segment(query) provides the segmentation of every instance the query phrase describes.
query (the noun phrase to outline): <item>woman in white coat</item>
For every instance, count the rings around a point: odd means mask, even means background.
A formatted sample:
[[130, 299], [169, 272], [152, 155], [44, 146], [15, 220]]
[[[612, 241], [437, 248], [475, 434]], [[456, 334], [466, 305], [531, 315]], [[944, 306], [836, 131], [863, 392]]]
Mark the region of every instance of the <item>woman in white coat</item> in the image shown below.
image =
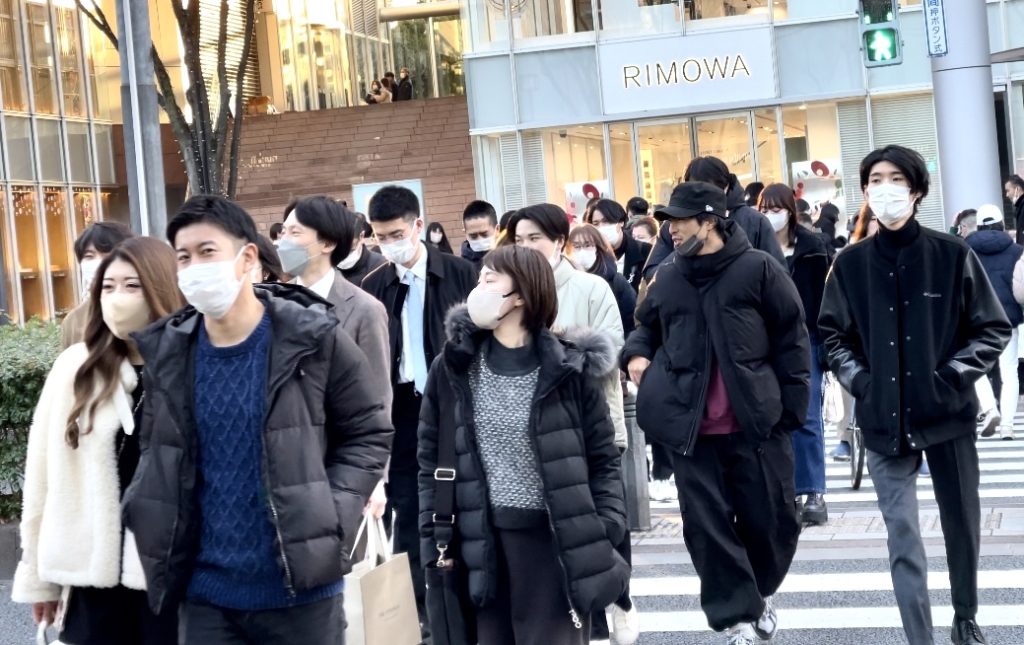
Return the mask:
[[99, 266], [90, 296], [100, 306], [92, 308], [83, 342], [71, 346], [58, 357], [44, 385], [29, 434], [21, 528], [22, 557], [15, 574], [12, 591], [13, 601], [32, 604], [35, 623], [56, 624], [62, 642], [71, 645], [166, 645], [177, 644], [177, 613], [154, 616], [147, 605], [143, 572], [132, 536], [122, 528], [120, 504], [140, 457], [139, 439], [135, 432], [144, 402], [141, 377], [142, 361], [129, 335], [185, 305], [177, 286], [175, 253], [168, 245], [154, 238], [138, 237], [121, 242]]
[[[552, 330], [558, 334], [574, 328], [601, 330], [611, 335], [618, 352], [624, 344], [623, 326], [616, 299], [607, 281], [576, 267], [567, 257], [571, 252], [569, 218], [560, 207], [552, 204], [540, 204], [521, 209], [513, 214], [508, 223], [504, 244], [514, 244], [537, 250], [547, 258], [553, 267], [558, 298], [558, 311]], [[632, 645], [639, 637], [638, 616], [627, 588], [622, 597], [609, 607], [617, 644]], [[622, 387], [618, 369], [613, 369], [604, 380], [604, 388], [615, 433], [615, 442], [622, 452], [628, 447], [628, 441], [624, 418]], [[603, 611], [594, 615], [595, 625], [594, 640], [608, 638]], [[628, 530], [625, 539], [617, 548], [626, 561], [630, 563], [630, 545]]]

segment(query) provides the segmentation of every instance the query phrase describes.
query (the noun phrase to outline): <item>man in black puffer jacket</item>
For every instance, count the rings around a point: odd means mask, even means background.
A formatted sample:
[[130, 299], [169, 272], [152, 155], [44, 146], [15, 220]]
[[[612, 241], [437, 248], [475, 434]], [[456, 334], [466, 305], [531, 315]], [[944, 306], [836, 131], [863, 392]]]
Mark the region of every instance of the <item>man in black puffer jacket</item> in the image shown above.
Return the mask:
[[853, 245], [837, 257], [827, 282], [818, 323], [834, 374], [856, 400], [856, 415], [867, 449], [867, 464], [888, 532], [891, 574], [905, 633], [910, 643], [933, 643], [933, 624], [927, 584], [927, 558], [919, 527], [916, 480], [925, 452], [943, 525], [955, 617], [951, 636], [954, 645], [982, 645], [986, 642], [975, 619], [978, 606], [977, 576], [979, 556], [981, 512], [978, 488], [980, 479], [975, 433], [978, 404], [973, 385], [991, 369], [1010, 336], [1011, 328], [977, 257], [962, 240], [921, 226], [915, 219], [919, 203], [928, 195], [929, 177], [925, 161], [916, 151], [892, 145], [871, 152], [860, 164], [860, 180], [865, 200], [881, 226], [877, 235]]
[[670, 219], [676, 248], [671, 261], [663, 264], [637, 312], [639, 326], [626, 342], [621, 361], [638, 387], [637, 420], [644, 431], [673, 450], [675, 477], [686, 512], [684, 539], [702, 583], [701, 605], [713, 630], [729, 630], [736, 642], [753, 642], [755, 635], [766, 640], [774, 633], [776, 621], [770, 598], [782, 583], [795, 554], [800, 528], [795, 505], [794, 456], [789, 433], [803, 424], [809, 401], [810, 347], [800, 298], [785, 268], [765, 253], [752, 249], [740, 224], [725, 218], [726, 195], [714, 185], [690, 181], [675, 188], [669, 205], [657, 213]]
[[[967, 236], [965, 240], [978, 256], [1012, 327], [1011, 339], [999, 357], [1000, 394], [999, 407], [1001, 418], [999, 433], [1001, 439], [1010, 440], [1014, 438], [1013, 423], [1019, 400], [1018, 355], [1019, 327], [1024, 321], [1024, 310], [1014, 297], [1013, 288], [1014, 269], [1024, 253], [1024, 247], [1014, 243], [1012, 239], [1005, 231], [1001, 209], [993, 205], [985, 205], [979, 208], [978, 217], [979, 225], [977, 231]], [[987, 437], [995, 433], [994, 424], [984, 427], [980, 436]], [[991, 400], [995, 396], [985, 393]], [[990, 399], [988, 405], [995, 405]]]
[[[777, 260], [782, 267], [788, 267], [787, 262], [770, 223], [764, 215], [747, 205], [744, 191], [735, 175], [731, 173], [725, 163], [716, 157], [709, 156], [695, 158], [687, 167], [684, 177], [685, 182], [705, 182], [713, 184], [725, 192], [727, 196], [727, 218], [737, 222], [744, 231], [748, 241], [753, 248], [767, 253]], [[658, 239], [644, 267], [643, 278], [650, 281], [660, 264], [672, 262], [673, 241], [667, 224], [662, 226]]]
[[146, 367], [143, 377], [145, 403], [140, 428], [141, 456], [137, 472], [124, 497], [124, 525], [133, 532], [146, 577], [150, 605], [156, 614], [182, 601], [183, 642], [215, 645], [226, 642], [224, 633], [248, 643], [338, 643], [343, 639], [343, 576], [349, 571], [348, 555], [369, 494], [382, 477], [393, 434], [383, 392], [373, 392], [367, 359], [339, 324], [328, 303], [303, 288], [290, 285], [263, 285], [254, 289], [248, 276], [258, 261], [255, 224], [239, 206], [217, 195], [189, 198], [168, 225], [168, 237], [179, 258], [178, 284], [191, 305], [133, 336]]

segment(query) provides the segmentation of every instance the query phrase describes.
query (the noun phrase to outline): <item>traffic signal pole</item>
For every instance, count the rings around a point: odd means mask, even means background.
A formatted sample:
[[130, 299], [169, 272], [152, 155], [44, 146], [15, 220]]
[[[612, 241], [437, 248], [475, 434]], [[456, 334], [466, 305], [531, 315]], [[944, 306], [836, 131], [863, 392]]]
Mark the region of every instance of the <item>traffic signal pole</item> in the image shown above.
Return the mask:
[[[988, 203], [1002, 205], [1002, 197], [989, 43], [986, 2], [947, 0], [944, 4], [944, 21], [948, 51], [946, 55], [932, 58], [932, 74], [941, 171], [943, 205], [948, 224], [959, 211]], [[925, 16], [927, 21], [929, 7], [925, 1]]]

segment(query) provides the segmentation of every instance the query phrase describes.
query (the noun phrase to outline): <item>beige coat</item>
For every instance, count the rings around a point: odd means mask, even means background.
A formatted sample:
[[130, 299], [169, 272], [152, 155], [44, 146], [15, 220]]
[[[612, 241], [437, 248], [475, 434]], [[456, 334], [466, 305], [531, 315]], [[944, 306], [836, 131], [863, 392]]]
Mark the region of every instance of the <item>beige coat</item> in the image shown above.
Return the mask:
[[[624, 333], [618, 306], [611, 288], [605, 280], [598, 276], [576, 269], [568, 259], [563, 257], [554, 271], [558, 300], [558, 312], [553, 329], [559, 335], [570, 329], [581, 328], [604, 331], [612, 337], [616, 350], [620, 351], [624, 343]], [[607, 376], [603, 385], [609, 406], [611, 419], [615, 429], [615, 444], [622, 449], [629, 447], [624, 417], [623, 396], [619, 372], [616, 367]]]
[[135, 590], [145, 589], [145, 580], [132, 533], [126, 530], [122, 536], [120, 487], [115, 447], [118, 432], [134, 432], [131, 402], [131, 393], [137, 385], [137, 374], [126, 360], [121, 367], [121, 386], [112, 399], [100, 403], [95, 412], [92, 431], [81, 435], [78, 449], [72, 449], [65, 443], [65, 426], [74, 402], [73, 387], [76, 373], [88, 355], [85, 345], [78, 342], [59, 355], [47, 379], [34, 414], [28, 440], [20, 533], [23, 553], [13, 579], [12, 598], [15, 602], [30, 603], [59, 600], [62, 586], [111, 587], [120, 584]]
[[83, 301], [69, 312], [65, 317], [61, 324], [61, 349], [66, 349], [75, 343], [84, 342], [84, 338], [87, 325], [89, 321], [91, 309], [91, 301], [87, 296]]

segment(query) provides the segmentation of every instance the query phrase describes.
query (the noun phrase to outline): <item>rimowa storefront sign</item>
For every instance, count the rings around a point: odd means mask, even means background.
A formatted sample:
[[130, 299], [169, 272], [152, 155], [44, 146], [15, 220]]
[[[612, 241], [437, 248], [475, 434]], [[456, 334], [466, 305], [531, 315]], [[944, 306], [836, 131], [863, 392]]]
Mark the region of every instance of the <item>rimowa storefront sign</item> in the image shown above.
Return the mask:
[[724, 33], [691, 35], [616, 43], [602, 43], [600, 47], [601, 80], [605, 114], [679, 108], [691, 113], [700, 107], [759, 100], [775, 97], [777, 92], [771, 33], [766, 28]]

